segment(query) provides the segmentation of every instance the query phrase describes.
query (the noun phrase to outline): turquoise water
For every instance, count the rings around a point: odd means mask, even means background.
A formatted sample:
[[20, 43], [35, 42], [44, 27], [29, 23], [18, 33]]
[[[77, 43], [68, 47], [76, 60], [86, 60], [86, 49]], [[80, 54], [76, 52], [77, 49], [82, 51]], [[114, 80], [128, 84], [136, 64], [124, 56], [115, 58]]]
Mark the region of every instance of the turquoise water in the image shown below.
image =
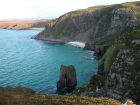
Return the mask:
[[77, 73], [78, 87], [82, 85], [87, 84], [93, 74], [96, 73], [97, 65], [97, 61], [93, 59], [91, 59], [93, 54], [87, 51], [83, 51], [82, 49], [69, 45], [63, 44], [50, 44], [46, 42], [35, 40], [31, 38], [41, 31], [35, 30], [19, 30], [21, 31], [13, 30], [8, 30], [0, 29], [0, 86], [25, 86], [33, 89], [38, 93], [55, 93], [56, 89], [56, 83], [59, 78], [59, 69], [61, 64], [68, 65], [74, 65], [77, 71]]

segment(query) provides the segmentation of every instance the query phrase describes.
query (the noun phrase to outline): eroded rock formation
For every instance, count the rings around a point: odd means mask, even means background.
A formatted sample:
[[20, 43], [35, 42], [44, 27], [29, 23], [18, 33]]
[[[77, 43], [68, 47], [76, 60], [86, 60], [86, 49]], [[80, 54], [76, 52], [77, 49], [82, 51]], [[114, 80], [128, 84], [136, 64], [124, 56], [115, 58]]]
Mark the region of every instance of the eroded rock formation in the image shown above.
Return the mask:
[[69, 91], [70, 91], [74, 90], [77, 84], [76, 74], [76, 70], [75, 70], [74, 66], [70, 65], [71, 66], [67, 66], [61, 65], [60, 70], [60, 78], [58, 82], [57, 83], [57, 89], [60, 91], [64, 91], [62, 90], [66, 91], [64, 90]]

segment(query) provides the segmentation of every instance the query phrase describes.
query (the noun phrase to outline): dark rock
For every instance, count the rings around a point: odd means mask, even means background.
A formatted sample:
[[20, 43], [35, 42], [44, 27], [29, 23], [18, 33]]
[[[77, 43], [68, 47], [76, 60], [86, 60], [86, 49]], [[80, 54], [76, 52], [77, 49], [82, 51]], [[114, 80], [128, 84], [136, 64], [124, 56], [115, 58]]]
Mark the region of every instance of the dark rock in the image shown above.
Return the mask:
[[70, 91], [74, 90], [77, 84], [76, 74], [76, 70], [75, 70], [74, 66], [70, 65], [71, 66], [67, 66], [61, 65], [60, 72], [60, 78], [58, 82], [57, 83], [57, 90], [60, 91], [66, 91], [64, 90], [69, 91]]
[[105, 63], [101, 62], [98, 67], [98, 74], [101, 75], [105, 75], [104, 72], [104, 64]]
[[100, 53], [99, 48], [95, 48], [94, 52], [95, 50], [94, 55], [98, 60], [99, 58]]
[[86, 42], [84, 49], [85, 50], [89, 50], [94, 51], [95, 47], [95, 45], [91, 43]]
[[103, 54], [104, 55], [108, 48], [108, 46], [104, 46], [100, 48], [95, 48], [94, 52], [95, 50], [94, 57], [95, 55], [98, 60], [101, 58], [102, 58]]

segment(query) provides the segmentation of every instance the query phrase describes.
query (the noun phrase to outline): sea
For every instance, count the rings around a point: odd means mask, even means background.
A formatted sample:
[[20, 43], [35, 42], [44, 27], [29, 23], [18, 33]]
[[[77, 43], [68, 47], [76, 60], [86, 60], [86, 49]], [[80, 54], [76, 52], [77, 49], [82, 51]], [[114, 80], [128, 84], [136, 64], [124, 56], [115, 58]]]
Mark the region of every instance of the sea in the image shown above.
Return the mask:
[[60, 67], [62, 64], [65, 65], [72, 65], [75, 67], [77, 75], [77, 88], [84, 85], [88, 84], [90, 79], [93, 74], [96, 74], [98, 65], [98, 61], [93, 57], [93, 52], [84, 50], [68, 44], [60, 44], [45, 42], [47, 41], [36, 40], [32, 37], [34, 37], [40, 32], [42, 31], [38, 30], [12, 30], [0, 29], [0, 86], [14, 86], [12, 87], [21, 86], [31, 88], [37, 92], [35, 93], [43, 94], [47, 93], [48, 94], [55, 94], [57, 89], [56, 84], [59, 79], [60, 73]]

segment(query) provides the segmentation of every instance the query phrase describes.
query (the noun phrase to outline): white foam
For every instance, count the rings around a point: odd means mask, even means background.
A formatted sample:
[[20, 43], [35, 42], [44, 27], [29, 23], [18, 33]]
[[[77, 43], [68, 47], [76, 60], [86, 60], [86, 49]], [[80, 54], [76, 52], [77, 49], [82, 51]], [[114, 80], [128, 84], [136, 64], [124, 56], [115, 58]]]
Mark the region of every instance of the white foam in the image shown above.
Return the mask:
[[85, 43], [84, 42], [72, 41], [74, 42], [70, 42], [66, 43], [77, 47], [85, 48], [83, 47], [85, 47]]

